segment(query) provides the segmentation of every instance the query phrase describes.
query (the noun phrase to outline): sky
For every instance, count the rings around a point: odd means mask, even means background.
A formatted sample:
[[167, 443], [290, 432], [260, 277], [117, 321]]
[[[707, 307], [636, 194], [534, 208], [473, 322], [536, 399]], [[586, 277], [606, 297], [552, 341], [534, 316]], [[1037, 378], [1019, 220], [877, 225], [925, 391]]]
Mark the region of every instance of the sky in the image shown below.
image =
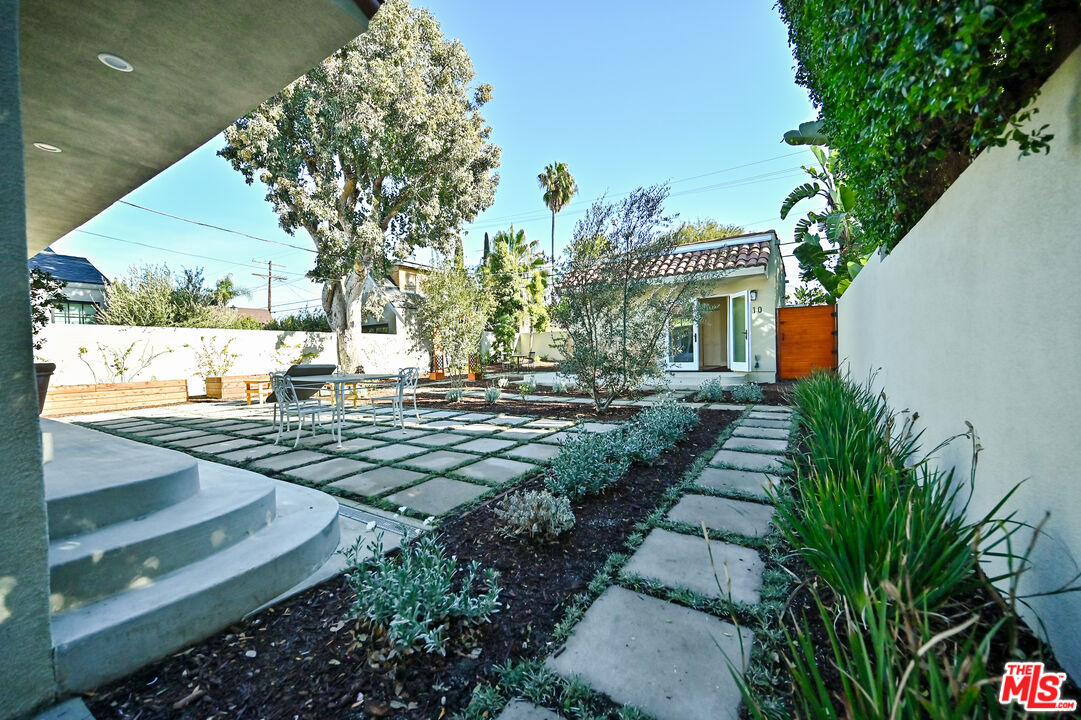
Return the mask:
[[[795, 219], [811, 205], [781, 221], [777, 211], [785, 195], [805, 178], [799, 166], [814, 162], [807, 150], [783, 144], [782, 133], [817, 115], [804, 90], [796, 85], [786, 30], [771, 2], [732, 0], [671, 0], [666, 3], [606, 0], [553, 5], [492, 0], [415, 0], [433, 13], [448, 38], [460, 39], [472, 58], [477, 81], [493, 85], [493, 99], [482, 110], [503, 153], [494, 204], [463, 230], [467, 264], [480, 262], [484, 234], [515, 226], [548, 250], [552, 222], [536, 178], [549, 162], [566, 162], [580, 192], [556, 218], [556, 253], [568, 243], [576, 223], [600, 195], [615, 200], [639, 186], [671, 182], [666, 211], [690, 222], [701, 217], [744, 226], [749, 231], [776, 229], [783, 243], [790, 243]], [[261, 184], [250, 186], [216, 152], [225, 144], [219, 135], [52, 246], [56, 252], [87, 256], [110, 278], [121, 276], [133, 265], [168, 263], [171, 268], [202, 267], [208, 281], [231, 274], [237, 285], [252, 292], [233, 304], [266, 307], [266, 280], [250, 273], [266, 273], [266, 261], [274, 261], [273, 308], [276, 315], [318, 305], [319, 287], [303, 276], [314, 265], [313, 245], [303, 230], [293, 237], [281, 230]], [[255, 236], [257, 240], [160, 215], [125, 203]], [[789, 291], [797, 277], [795, 261], [787, 258]], [[430, 251], [420, 250], [415, 259], [430, 262]]]

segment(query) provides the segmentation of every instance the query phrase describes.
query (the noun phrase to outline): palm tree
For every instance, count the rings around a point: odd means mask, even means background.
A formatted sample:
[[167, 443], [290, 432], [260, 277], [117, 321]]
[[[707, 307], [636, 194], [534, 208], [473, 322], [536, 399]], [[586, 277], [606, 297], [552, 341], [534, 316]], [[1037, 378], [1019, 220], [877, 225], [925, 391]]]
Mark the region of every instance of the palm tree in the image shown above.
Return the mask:
[[548, 165], [538, 177], [539, 186], [544, 190], [543, 200], [552, 213], [552, 232], [551, 241], [552, 261], [555, 261], [554, 239], [555, 229], [555, 217], [578, 191], [576, 183], [564, 162], [557, 162]]

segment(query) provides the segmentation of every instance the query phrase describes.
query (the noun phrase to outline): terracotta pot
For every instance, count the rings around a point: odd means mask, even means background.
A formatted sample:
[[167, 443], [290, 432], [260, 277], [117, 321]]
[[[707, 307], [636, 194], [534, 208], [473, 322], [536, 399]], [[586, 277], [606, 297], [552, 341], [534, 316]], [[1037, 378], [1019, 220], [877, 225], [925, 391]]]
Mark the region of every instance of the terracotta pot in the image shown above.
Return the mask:
[[39, 408], [39, 415], [42, 411], [45, 403], [51, 376], [57, 367], [54, 363], [34, 363], [36, 377], [38, 402]]

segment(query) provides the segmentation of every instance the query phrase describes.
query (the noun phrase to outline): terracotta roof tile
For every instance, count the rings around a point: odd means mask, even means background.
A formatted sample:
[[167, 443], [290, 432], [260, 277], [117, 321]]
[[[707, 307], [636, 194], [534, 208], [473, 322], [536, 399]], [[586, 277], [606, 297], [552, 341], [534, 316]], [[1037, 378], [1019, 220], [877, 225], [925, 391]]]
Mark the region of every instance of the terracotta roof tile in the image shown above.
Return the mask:
[[[649, 278], [675, 277], [696, 273], [722, 272], [757, 267], [767, 267], [770, 256], [770, 240], [761, 240], [693, 251], [690, 247], [680, 248], [672, 252], [650, 258], [644, 262], [638, 272], [638, 277]], [[603, 267], [598, 267], [588, 274], [593, 276], [587, 282], [595, 280], [603, 275]]]

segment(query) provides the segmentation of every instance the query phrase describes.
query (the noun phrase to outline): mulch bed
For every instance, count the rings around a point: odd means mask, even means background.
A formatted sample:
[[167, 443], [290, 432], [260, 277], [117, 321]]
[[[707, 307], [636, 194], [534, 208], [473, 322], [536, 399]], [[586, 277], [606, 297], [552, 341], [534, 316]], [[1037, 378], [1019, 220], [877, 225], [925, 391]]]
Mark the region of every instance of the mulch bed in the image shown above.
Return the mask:
[[[662, 495], [737, 416], [737, 412], [703, 411], [701, 424], [673, 449], [662, 454], [659, 466], [633, 466], [625, 478], [604, 493], [572, 504], [577, 525], [556, 541], [536, 543], [501, 536], [495, 526], [492, 500], [439, 529], [440, 541], [465, 564], [473, 560], [499, 571], [503, 606], [490, 623], [473, 628], [452, 627], [447, 657], [417, 654], [404, 658], [389, 658], [380, 631], [360, 622], [342, 622], [355, 596], [341, 576], [109, 686], [84, 698], [96, 718], [231, 718], [441, 718], [467, 706], [474, 686], [492, 676], [492, 667], [505, 661], [545, 655], [552, 629], [561, 617], [568, 601], [586, 587], [609, 554], [620, 549], [636, 523], [644, 520], [660, 501]], [[539, 488], [543, 481], [537, 477], [521, 487]]]
[[464, 412], [478, 412], [501, 413], [517, 415], [531, 415], [554, 419], [572, 419], [598, 421], [619, 421], [628, 420], [641, 411], [642, 407], [632, 406], [611, 406], [603, 413], [598, 414], [592, 405], [546, 401], [533, 402], [521, 400], [505, 393], [495, 405], [489, 405], [483, 397], [465, 396], [458, 402], [450, 403], [443, 399], [418, 396], [417, 407]]

